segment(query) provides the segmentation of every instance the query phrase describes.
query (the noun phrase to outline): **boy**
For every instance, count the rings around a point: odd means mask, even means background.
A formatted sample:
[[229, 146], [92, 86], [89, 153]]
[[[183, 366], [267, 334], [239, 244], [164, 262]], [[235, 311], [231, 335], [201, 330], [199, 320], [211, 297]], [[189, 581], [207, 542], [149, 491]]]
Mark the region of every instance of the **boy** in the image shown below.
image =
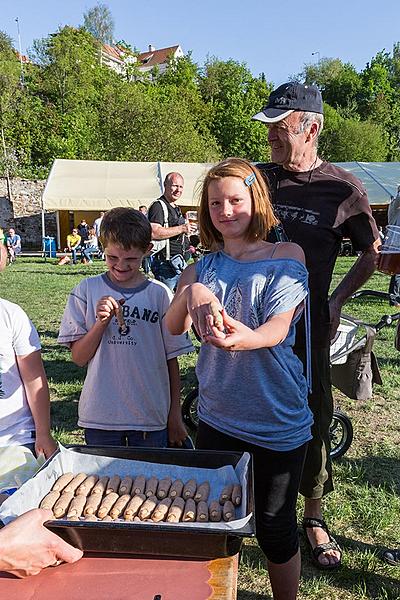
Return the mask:
[[[29, 448], [35, 455], [44, 454], [47, 459], [56, 450], [57, 445], [50, 433], [50, 406], [49, 391], [41, 357], [39, 337], [35, 328], [24, 311], [18, 305], [0, 298], [0, 425], [0, 447], [15, 445], [22, 445]], [[0, 272], [5, 269], [7, 258], [7, 250], [4, 242], [0, 240]]]
[[108, 211], [102, 221], [101, 236], [108, 272], [82, 280], [70, 295], [60, 328], [59, 342], [70, 347], [73, 361], [80, 366], [89, 365], [80, 398], [78, 424], [84, 428], [86, 444], [94, 445], [166, 447], [168, 442], [172, 445], [181, 445], [187, 434], [181, 418], [179, 370], [177, 356], [194, 350], [188, 336], [173, 336], [168, 333], [163, 318], [173, 296], [166, 286], [157, 281], [147, 279], [140, 270], [142, 259], [151, 249], [151, 226], [146, 217], [137, 210], [121, 207]]

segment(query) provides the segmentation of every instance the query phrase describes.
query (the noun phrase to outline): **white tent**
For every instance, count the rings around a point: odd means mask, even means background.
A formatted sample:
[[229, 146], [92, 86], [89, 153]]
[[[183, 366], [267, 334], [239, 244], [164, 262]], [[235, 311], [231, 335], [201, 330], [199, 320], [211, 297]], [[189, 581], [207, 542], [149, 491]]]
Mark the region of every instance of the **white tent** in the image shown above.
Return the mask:
[[[58, 243], [60, 245], [59, 211], [96, 211], [105, 210], [118, 206], [130, 206], [137, 208], [141, 205], [148, 205], [162, 194], [164, 177], [171, 171], [177, 171], [183, 175], [185, 182], [183, 194], [179, 202], [183, 207], [197, 207], [199, 195], [199, 185], [211, 164], [203, 163], [135, 162], [70, 160], [62, 159], [55, 159], [43, 193], [43, 213], [42, 220], [44, 237], [44, 211], [52, 210], [57, 211]], [[366, 188], [370, 203], [374, 207], [382, 209], [390, 202], [390, 197], [395, 194], [400, 181], [400, 163], [372, 163], [350, 162], [336, 164], [351, 172], [361, 180]]]

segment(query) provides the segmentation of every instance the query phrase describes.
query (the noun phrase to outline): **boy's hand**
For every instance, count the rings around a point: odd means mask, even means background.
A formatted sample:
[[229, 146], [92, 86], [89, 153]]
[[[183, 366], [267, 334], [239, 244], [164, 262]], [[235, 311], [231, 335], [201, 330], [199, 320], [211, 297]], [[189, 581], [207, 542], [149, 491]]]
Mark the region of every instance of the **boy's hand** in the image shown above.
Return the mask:
[[98, 300], [96, 307], [96, 316], [97, 320], [104, 324], [108, 324], [112, 317], [118, 313], [121, 309], [121, 305], [116, 299], [111, 296], [104, 296]]
[[175, 412], [171, 410], [168, 417], [168, 422], [167, 426], [168, 430], [168, 438], [170, 446], [176, 446], [180, 447], [186, 438], [188, 433], [182, 419], [181, 411], [180, 409]]
[[44, 434], [42, 435], [37, 432], [36, 431], [35, 451], [37, 456], [43, 454], [47, 460], [57, 449], [58, 445], [57, 443], [49, 433]]

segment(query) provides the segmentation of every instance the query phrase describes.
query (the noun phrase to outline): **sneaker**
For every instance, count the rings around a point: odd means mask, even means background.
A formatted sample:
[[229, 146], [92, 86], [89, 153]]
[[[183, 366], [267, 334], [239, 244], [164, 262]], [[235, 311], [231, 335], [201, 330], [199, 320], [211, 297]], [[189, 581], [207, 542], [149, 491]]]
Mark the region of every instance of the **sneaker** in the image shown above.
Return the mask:
[[393, 566], [400, 566], [400, 549], [396, 549], [392, 550], [388, 550], [383, 553], [382, 557], [384, 561]]

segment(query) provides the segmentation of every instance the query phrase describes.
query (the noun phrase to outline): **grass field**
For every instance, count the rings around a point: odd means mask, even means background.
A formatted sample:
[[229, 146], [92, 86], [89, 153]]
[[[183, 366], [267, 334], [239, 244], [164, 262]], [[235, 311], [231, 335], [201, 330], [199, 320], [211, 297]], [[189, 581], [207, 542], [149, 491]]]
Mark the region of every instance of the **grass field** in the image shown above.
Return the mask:
[[[391, 567], [380, 561], [379, 554], [384, 547], [398, 547], [400, 542], [400, 354], [394, 349], [394, 326], [381, 330], [374, 347], [382, 374], [383, 385], [375, 388], [374, 398], [366, 402], [355, 402], [336, 392], [336, 403], [352, 418], [355, 434], [353, 444], [345, 457], [335, 463], [334, 470], [336, 489], [326, 500], [325, 518], [344, 549], [343, 568], [334, 574], [326, 574], [314, 568], [309, 560], [302, 539], [303, 559], [300, 599], [347, 600], [400, 600], [400, 568]], [[50, 384], [52, 401], [52, 420], [55, 436], [63, 443], [83, 443], [82, 433], [77, 426], [77, 403], [85, 371], [71, 363], [69, 351], [57, 344], [58, 329], [68, 293], [81, 278], [104, 270], [104, 263], [99, 261], [92, 266], [81, 265], [60, 267], [51, 260], [20, 258], [0, 276], [0, 288], [2, 297], [19, 303], [28, 313], [37, 327], [42, 339], [44, 363]], [[271, 598], [269, 584], [262, 555], [255, 541], [247, 541], [244, 547], [239, 573], [238, 600], [258, 600]], [[354, 300], [345, 308], [348, 313], [371, 323], [377, 322], [382, 315], [395, 312], [383, 300]], [[195, 380], [193, 371], [196, 355], [181, 358], [182, 396], [190, 389]], [[376, 274], [365, 287], [387, 291], [388, 276]], [[338, 262], [334, 281], [339, 280], [352, 264], [353, 258], [342, 258]]]

